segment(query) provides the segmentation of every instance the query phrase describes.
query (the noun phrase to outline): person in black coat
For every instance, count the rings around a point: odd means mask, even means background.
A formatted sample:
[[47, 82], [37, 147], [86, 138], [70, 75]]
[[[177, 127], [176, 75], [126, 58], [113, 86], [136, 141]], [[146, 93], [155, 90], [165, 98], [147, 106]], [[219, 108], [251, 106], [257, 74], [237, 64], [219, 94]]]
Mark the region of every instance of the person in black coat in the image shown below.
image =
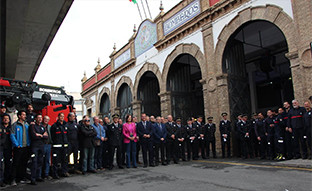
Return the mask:
[[213, 122], [213, 117], [209, 117], [207, 118], [208, 122], [204, 127], [205, 131], [204, 130], [204, 134], [206, 141], [207, 157], [208, 158], [209, 158], [210, 152], [210, 144], [212, 148], [213, 159], [214, 158], [216, 158], [216, 147], [215, 142], [216, 144], [215, 134], [216, 130], [216, 126]]
[[97, 133], [93, 126], [90, 125], [90, 118], [87, 116], [86, 115], [83, 119], [83, 123], [80, 129], [81, 130], [82, 140], [81, 140], [83, 156], [84, 156], [83, 160], [82, 169], [82, 174], [85, 174], [88, 169], [89, 172], [96, 173], [96, 171], [94, 167], [94, 156], [95, 150], [93, 142], [95, 137], [97, 136]]
[[182, 161], [186, 161], [185, 150], [185, 144], [186, 140], [185, 140], [187, 135], [186, 130], [186, 129], [182, 124], [181, 118], [177, 118], [176, 121], [176, 122], [178, 129], [176, 137], [178, 144], [178, 161], [181, 157]]
[[192, 118], [188, 118], [187, 121], [187, 125], [185, 126], [186, 132], [186, 139], [187, 155], [187, 159], [189, 162], [191, 158], [194, 160], [198, 160], [198, 141], [199, 133], [196, 127], [197, 126], [193, 126]]
[[167, 120], [168, 118], [168, 122], [165, 125], [167, 131], [166, 146], [166, 152], [167, 164], [170, 164], [171, 159], [173, 158], [174, 163], [177, 164], [178, 164], [178, 146], [176, 138], [176, 134], [178, 129], [176, 124], [173, 122], [173, 118], [172, 115], [168, 115]]
[[111, 117], [113, 118], [113, 123], [107, 126], [107, 132], [109, 144], [109, 170], [112, 170], [113, 168], [113, 161], [115, 153], [116, 148], [117, 149], [116, 156], [118, 168], [123, 169], [122, 165], [121, 156], [121, 147], [123, 139], [122, 136], [122, 125], [118, 123], [119, 118], [119, 114], [115, 114]]
[[29, 129], [29, 133], [31, 141], [31, 157], [32, 161], [31, 168], [31, 184], [36, 185], [36, 181], [42, 182], [43, 180], [41, 177], [41, 173], [43, 162], [43, 157], [45, 140], [48, 139], [48, 135], [47, 130], [43, 127], [42, 122], [42, 115], [38, 114], [35, 119], [35, 124], [31, 125]]
[[306, 111], [305, 116], [304, 114], [305, 128], [305, 133], [308, 147], [310, 151], [310, 155], [309, 158], [311, 159], [312, 152], [312, 148], [311, 143], [312, 143], [311, 136], [312, 123], [311, 114], [312, 113], [311, 106], [309, 102], [305, 102], [304, 104]]
[[219, 127], [221, 138], [222, 156], [222, 158], [225, 158], [225, 147], [227, 150], [227, 157], [230, 158], [231, 156], [231, 123], [232, 122], [227, 119], [228, 114], [226, 113], [222, 113], [221, 115], [223, 119], [220, 122]]
[[3, 113], [2, 116], [2, 121], [0, 121], [0, 125], [2, 129], [1, 131], [3, 138], [3, 149], [4, 167], [5, 165], [4, 174], [4, 181], [2, 181], [6, 184], [10, 184], [12, 180], [11, 172], [12, 168], [12, 143], [10, 137], [11, 124], [11, 120], [10, 116], [6, 113]]
[[242, 117], [240, 121], [238, 122], [237, 127], [237, 132], [238, 132], [241, 144], [241, 150], [243, 158], [243, 159], [247, 159], [248, 158], [248, 154], [249, 150], [248, 149], [248, 145], [250, 141], [249, 133], [250, 129], [250, 126], [247, 121], [248, 118], [247, 115], [242, 115]]
[[153, 133], [153, 126], [151, 122], [147, 121], [146, 120], [146, 114], [144, 113], [141, 114], [141, 119], [142, 121], [137, 124], [137, 131], [141, 144], [142, 148], [143, 160], [145, 169], [147, 166], [147, 151], [149, 154], [149, 166], [153, 167], [155, 166], [153, 160], [154, 159], [153, 154], [153, 141], [152, 137]]
[[265, 126], [267, 138], [267, 148], [268, 158], [271, 160], [273, 160], [275, 155], [275, 144], [274, 139], [276, 124], [276, 118], [271, 110], [268, 110], [267, 113], [267, 118], [265, 120]]
[[198, 144], [200, 148], [201, 152], [201, 155], [202, 159], [206, 159], [207, 142], [207, 140], [205, 136], [205, 126], [202, 121], [203, 121], [203, 117], [201, 116], [200, 116], [198, 117], [196, 122], [194, 122], [194, 126], [195, 126], [197, 130], [198, 128], [199, 135], [198, 140]]
[[259, 144], [260, 142], [260, 159], [265, 159], [266, 155], [267, 138], [266, 134], [265, 123], [264, 117], [262, 113], [259, 113], [258, 115], [258, 119], [255, 125], [255, 132], [258, 142]]
[[8, 127], [9, 123], [9, 117], [7, 115], [3, 115], [1, 119], [5, 122], [1, 122], [0, 127], [0, 186], [3, 187], [5, 186], [4, 181], [4, 163], [3, 165], [4, 157], [4, 153], [5, 143], [7, 138], [6, 133], [6, 127]]
[[161, 117], [159, 116], [157, 117], [156, 118], [156, 122], [153, 127], [153, 138], [155, 146], [155, 158], [156, 166], [158, 166], [159, 160], [159, 151], [160, 149], [161, 157], [161, 161], [162, 165], [166, 165], [165, 158], [165, 147], [167, 132], [164, 124], [162, 123], [161, 122]]

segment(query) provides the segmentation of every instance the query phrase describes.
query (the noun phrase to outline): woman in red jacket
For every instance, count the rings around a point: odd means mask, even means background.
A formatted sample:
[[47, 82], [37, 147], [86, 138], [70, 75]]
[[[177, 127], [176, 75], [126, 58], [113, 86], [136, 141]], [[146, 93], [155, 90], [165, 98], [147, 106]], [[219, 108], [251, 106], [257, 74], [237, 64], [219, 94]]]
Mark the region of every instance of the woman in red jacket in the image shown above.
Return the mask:
[[137, 168], [136, 159], [136, 143], [138, 138], [136, 132], [136, 126], [132, 119], [132, 116], [128, 114], [126, 117], [126, 122], [123, 126], [124, 143], [126, 144], [126, 164], [127, 168], [130, 168], [131, 161], [130, 160], [130, 156], [132, 156], [132, 163], [134, 168]]

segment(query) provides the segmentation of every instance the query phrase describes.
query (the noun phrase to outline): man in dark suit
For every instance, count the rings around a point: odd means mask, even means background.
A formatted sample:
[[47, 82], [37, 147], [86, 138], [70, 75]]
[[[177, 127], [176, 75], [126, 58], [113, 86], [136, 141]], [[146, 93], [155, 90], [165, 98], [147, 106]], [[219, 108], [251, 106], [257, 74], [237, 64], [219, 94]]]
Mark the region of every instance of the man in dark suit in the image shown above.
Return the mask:
[[176, 122], [178, 129], [176, 137], [178, 146], [178, 161], [181, 157], [182, 161], [186, 161], [185, 148], [185, 142], [186, 142], [185, 140], [187, 136], [186, 128], [183, 125], [182, 127], [182, 123], [181, 118], [178, 118], [177, 117]]
[[153, 138], [152, 140], [153, 128], [152, 123], [146, 120], [146, 115], [147, 114], [143, 113], [141, 115], [141, 123], [140, 121], [137, 125], [137, 132], [139, 136], [139, 138], [141, 142], [143, 156], [144, 168], [148, 167], [147, 166], [147, 151], [149, 154], [149, 166], [153, 167], [155, 166], [153, 160]]
[[216, 142], [215, 138], [216, 126], [213, 122], [213, 117], [209, 117], [207, 118], [208, 122], [205, 126], [204, 137], [205, 135], [206, 141], [207, 157], [208, 158], [209, 158], [210, 152], [210, 144], [211, 144], [213, 156], [213, 158], [216, 158], [216, 149], [215, 142]]
[[116, 156], [117, 162], [117, 164], [120, 169], [123, 169], [122, 165], [121, 156], [121, 145], [123, 140], [122, 139], [122, 125], [118, 123], [119, 118], [119, 114], [115, 114], [111, 117], [113, 118], [113, 123], [109, 125], [108, 126], [108, 131], [109, 149], [109, 170], [112, 170], [113, 166], [114, 157], [115, 151], [116, 148], [117, 150]]
[[156, 119], [156, 123], [154, 123], [153, 130], [153, 138], [155, 146], [155, 156], [156, 166], [158, 166], [159, 160], [159, 150], [160, 148], [161, 156], [161, 161], [162, 165], [166, 165], [165, 160], [165, 147], [167, 132], [164, 124], [162, 123], [161, 122], [161, 118], [159, 115]]
[[239, 135], [241, 143], [241, 151], [243, 159], [247, 159], [248, 155], [248, 146], [250, 139], [249, 134], [250, 130], [250, 126], [247, 121], [248, 118], [247, 115], [242, 115], [242, 117], [240, 121], [238, 122], [237, 127], [237, 131]]
[[204, 159], [206, 159], [205, 151], [206, 145], [206, 140], [205, 135], [204, 137], [205, 131], [203, 122], [203, 118], [202, 116], [198, 116], [197, 120], [193, 123], [193, 128], [197, 130], [198, 136], [195, 138], [198, 138], [198, 140], [196, 140], [196, 147], [198, 148], [193, 148], [197, 150], [193, 150], [193, 160], [197, 160], [199, 157], [198, 152], [199, 154], [199, 147], [201, 151], [201, 157]]
[[231, 128], [231, 121], [227, 120], [228, 113], [222, 113], [221, 115], [223, 119], [220, 122], [219, 128], [221, 137], [222, 154], [222, 158], [225, 158], [225, 147], [227, 147], [227, 157], [230, 158], [231, 156], [231, 149], [230, 145], [231, 139], [230, 140]]
[[173, 121], [173, 117], [170, 115], [168, 115], [167, 120], [168, 118], [168, 122], [165, 125], [167, 132], [166, 148], [166, 152], [167, 162], [169, 165], [172, 157], [174, 162], [176, 164], [178, 164], [177, 153], [178, 155], [178, 145], [176, 139], [176, 134], [178, 129], [176, 124]]

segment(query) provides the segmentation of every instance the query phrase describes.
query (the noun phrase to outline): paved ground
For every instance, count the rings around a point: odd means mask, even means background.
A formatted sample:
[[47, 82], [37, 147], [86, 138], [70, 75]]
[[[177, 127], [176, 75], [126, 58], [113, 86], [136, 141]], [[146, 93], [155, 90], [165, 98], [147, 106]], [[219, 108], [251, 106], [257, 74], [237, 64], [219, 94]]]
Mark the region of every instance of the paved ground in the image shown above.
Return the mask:
[[140, 190], [147, 190], [151, 191], [156, 190], [174, 191], [179, 190], [194, 190], [198, 191], [202, 190], [217, 191], [302, 191], [308, 191], [312, 190], [312, 175], [311, 160], [298, 160], [278, 162], [253, 160], [245, 160], [235, 159], [227, 160], [217, 159], [215, 160], [201, 160], [193, 162], [183, 162], [174, 165], [143, 168], [118, 170], [117, 168], [111, 171], [102, 171], [97, 174], [77, 175], [59, 180], [47, 181], [36, 186], [26, 185], [19, 185], [15, 187], [9, 187], [3, 188], [7, 191], [15, 190], [32, 191], [34, 190], [73, 191], [92, 191], [103, 190], [107, 191]]

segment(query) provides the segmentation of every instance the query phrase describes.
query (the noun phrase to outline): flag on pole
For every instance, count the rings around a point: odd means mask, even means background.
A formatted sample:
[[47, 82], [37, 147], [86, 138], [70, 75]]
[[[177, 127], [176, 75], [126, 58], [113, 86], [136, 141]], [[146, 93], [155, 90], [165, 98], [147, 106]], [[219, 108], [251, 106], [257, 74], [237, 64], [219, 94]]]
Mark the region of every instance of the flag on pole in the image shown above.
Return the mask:
[[137, 4], [137, 1], [135, 0], [130, 0], [128, 1], [135, 3], [133, 4]]

